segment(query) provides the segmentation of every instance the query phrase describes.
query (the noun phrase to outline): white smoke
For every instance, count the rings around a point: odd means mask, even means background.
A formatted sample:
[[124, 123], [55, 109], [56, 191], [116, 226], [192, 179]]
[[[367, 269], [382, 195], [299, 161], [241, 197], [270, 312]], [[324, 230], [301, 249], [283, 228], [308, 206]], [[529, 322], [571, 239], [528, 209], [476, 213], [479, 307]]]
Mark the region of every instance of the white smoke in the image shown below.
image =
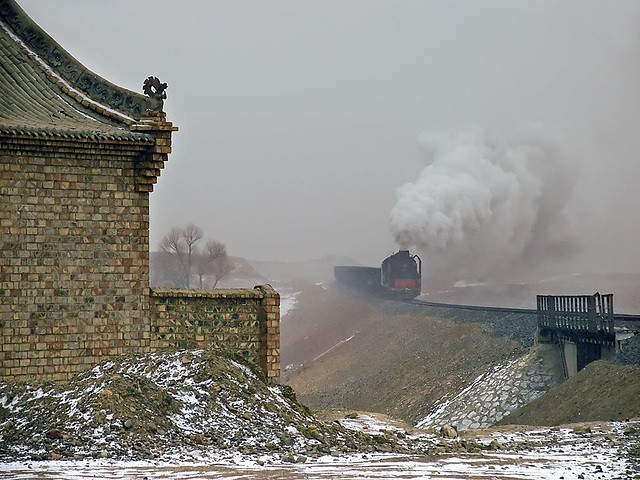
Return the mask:
[[428, 163], [415, 182], [403, 185], [397, 191], [398, 200], [391, 213], [391, 230], [401, 248], [418, 250], [424, 258], [426, 276], [438, 276], [450, 280], [481, 281], [535, 266], [555, 262], [573, 248], [567, 238], [563, 207], [571, 196], [572, 182], [565, 163], [560, 160], [549, 142], [539, 139], [535, 141], [510, 140], [491, 137], [482, 129], [473, 128], [455, 134], [439, 132], [422, 135], [420, 143]]

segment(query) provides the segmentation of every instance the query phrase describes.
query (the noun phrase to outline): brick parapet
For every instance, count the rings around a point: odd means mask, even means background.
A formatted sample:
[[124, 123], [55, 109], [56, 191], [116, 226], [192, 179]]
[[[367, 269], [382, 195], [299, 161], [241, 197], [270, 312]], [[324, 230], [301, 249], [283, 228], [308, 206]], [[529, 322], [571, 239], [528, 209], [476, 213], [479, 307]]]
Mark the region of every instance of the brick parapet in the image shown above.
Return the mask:
[[250, 289], [225, 289], [203, 290], [175, 289], [152, 289], [150, 297], [151, 346], [152, 350], [207, 348], [221, 348], [239, 353], [249, 362], [262, 369], [269, 384], [274, 384], [280, 382], [279, 309], [279, 295], [270, 285], [263, 285]]
[[262, 346], [261, 366], [267, 377], [268, 383], [279, 383], [280, 379], [280, 295], [269, 285], [257, 286], [264, 294], [264, 299], [260, 306], [261, 331], [264, 339]]

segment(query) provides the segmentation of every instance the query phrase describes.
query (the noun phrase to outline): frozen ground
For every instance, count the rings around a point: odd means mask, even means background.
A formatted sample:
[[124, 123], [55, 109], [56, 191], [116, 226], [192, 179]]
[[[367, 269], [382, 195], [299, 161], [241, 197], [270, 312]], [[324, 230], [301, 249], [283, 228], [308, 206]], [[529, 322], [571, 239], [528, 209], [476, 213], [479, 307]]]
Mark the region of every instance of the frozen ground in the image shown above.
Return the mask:
[[280, 302], [280, 309], [281, 319], [287, 315], [290, 311], [296, 307], [297, 301], [297, 297], [300, 292], [294, 292], [288, 291], [282, 292], [280, 292], [281, 297]]
[[[577, 425], [570, 428], [540, 429], [524, 431], [481, 431], [477, 434], [460, 439], [441, 441], [451, 444], [470, 442], [495, 445], [496, 449], [491, 451], [483, 450], [476, 453], [440, 454], [428, 457], [388, 454], [358, 454], [342, 456], [327, 455], [301, 463], [284, 463], [271, 456], [245, 457], [231, 453], [205, 457], [198, 453], [181, 452], [173, 459], [146, 461], [86, 460], [78, 461], [31, 461], [0, 464], [0, 478], [16, 480], [39, 479], [105, 479], [110, 480], [133, 479], [284, 479], [494, 479], [640, 479], [637, 460], [637, 433], [640, 423], [619, 422], [608, 424]], [[374, 431], [398, 428], [382, 422], [369, 415], [361, 415], [357, 418], [343, 421], [344, 427]]]

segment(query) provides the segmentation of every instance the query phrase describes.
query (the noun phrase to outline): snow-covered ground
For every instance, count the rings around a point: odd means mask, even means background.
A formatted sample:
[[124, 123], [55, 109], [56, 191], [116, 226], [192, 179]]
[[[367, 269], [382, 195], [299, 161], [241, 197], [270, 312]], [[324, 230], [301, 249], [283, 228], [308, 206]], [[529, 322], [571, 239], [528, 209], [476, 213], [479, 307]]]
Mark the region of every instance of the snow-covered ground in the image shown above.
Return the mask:
[[[327, 455], [301, 463], [284, 463], [272, 457], [251, 458], [229, 453], [207, 458], [182, 452], [174, 460], [152, 461], [131, 461], [101, 460], [20, 462], [0, 464], [0, 478], [16, 480], [39, 479], [63, 479], [68, 480], [91, 479], [121, 480], [126, 479], [265, 479], [437, 479], [441, 480], [450, 479], [633, 479], [640, 473], [629, 460], [624, 432], [629, 430], [628, 423], [612, 423], [587, 429], [583, 428], [543, 429], [507, 433], [495, 432], [474, 438], [475, 442], [487, 444], [493, 442], [498, 446], [496, 450], [474, 453], [444, 454], [431, 457], [402, 456], [395, 454], [362, 454], [342, 456]], [[364, 428], [377, 431], [396, 428], [368, 415], [362, 415], [357, 419], [342, 422], [350, 428]], [[461, 442], [457, 439], [446, 442]]]
[[585, 455], [575, 451], [563, 452], [536, 451], [524, 453], [484, 453], [480, 455], [444, 456], [434, 459], [425, 459], [387, 455], [365, 456], [361, 455], [338, 458], [326, 456], [315, 461], [302, 464], [279, 464], [263, 465], [238, 458], [237, 462], [205, 462], [197, 460], [172, 463], [150, 462], [87, 461], [75, 462], [37, 462], [0, 465], [0, 478], [17, 480], [24, 479], [103, 479], [107, 480], [134, 479], [215, 479], [219, 478], [252, 479], [276, 478], [281, 479], [322, 479], [329, 478], [352, 479], [558, 479], [600, 478], [604, 479], [623, 478], [628, 469], [625, 461], [611, 452], [601, 451], [594, 455]]
[[289, 312], [295, 308], [297, 303], [297, 297], [300, 292], [283, 291], [279, 294], [281, 295], [280, 302], [280, 311], [281, 319], [286, 316]]

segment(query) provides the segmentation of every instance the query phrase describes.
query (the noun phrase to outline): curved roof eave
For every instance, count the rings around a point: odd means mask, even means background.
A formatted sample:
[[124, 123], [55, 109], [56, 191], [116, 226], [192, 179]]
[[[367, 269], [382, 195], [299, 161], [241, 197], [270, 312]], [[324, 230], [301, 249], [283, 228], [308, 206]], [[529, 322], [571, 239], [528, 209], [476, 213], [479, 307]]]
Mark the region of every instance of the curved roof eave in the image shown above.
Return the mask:
[[88, 70], [58, 44], [45, 32], [12, 0], [0, 0], [0, 54], [4, 58], [0, 70], [0, 87], [5, 101], [0, 100], [0, 130], [6, 133], [12, 131], [29, 132], [38, 135], [48, 131], [53, 135], [116, 138], [145, 141], [146, 134], [131, 132], [128, 128], [148, 113], [162, 112], [163, 100], [142, 95], [117, 86]]

